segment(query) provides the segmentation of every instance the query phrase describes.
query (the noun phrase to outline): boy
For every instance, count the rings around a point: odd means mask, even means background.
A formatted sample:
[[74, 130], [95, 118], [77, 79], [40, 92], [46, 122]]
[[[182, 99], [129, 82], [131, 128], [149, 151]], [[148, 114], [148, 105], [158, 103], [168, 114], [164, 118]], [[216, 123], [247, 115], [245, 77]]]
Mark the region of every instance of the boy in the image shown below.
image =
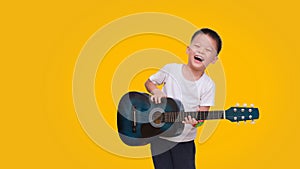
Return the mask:
[[[219, 52], [221, 51], [222, 43], [220, 36], [214, 31], [206, 27], [195, 32], [191, 39], [190, 45], [187, 47], [186, 52], [188, 56], [188, 64], [168, 64], [148, 79], [145, 84], [146, 89], [152, 94], [151, 100], [156, 103], [160, 103], [162, 97], [169, 97], [177, 99], [181, 101], [184, 107], [185, 111], [208, 111], [210, 107], [214, 105], [215, 85], [213, 81], [205, 74], [205, 70], [208, 65], [217, 61]], [[161, 137], [151, 144], [151, 150], [153, 162], [156, 169], [195, 169], [195, 147], [194, 140], [196, 136], [196, 126], [202, 123], [197, 121], [189, 116], [182, 122], [186, 124], [181, 135], [174, 137]], [[162, 84], [164, 85], [162, 91], [157, 88], [157, 86]]]

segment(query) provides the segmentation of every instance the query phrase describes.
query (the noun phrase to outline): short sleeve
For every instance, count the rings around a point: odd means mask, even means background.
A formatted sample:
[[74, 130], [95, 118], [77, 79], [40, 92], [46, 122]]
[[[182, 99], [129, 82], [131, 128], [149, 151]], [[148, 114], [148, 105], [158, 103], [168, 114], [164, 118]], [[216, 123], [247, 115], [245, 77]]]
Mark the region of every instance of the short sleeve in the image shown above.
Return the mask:
[[214, 106], [215, 94], [215, 85], [213, 81], [212, 80], [204, 91], [205, 92], [201, 93], [200, 100], [200, 106]]
[[166, 65], [162, 68], [156, 73], [150, 76], [149, 79], [151, 81], [157, 85], [159, 85], [163, 84], [166, 80], [168, 76], [168, 65]]

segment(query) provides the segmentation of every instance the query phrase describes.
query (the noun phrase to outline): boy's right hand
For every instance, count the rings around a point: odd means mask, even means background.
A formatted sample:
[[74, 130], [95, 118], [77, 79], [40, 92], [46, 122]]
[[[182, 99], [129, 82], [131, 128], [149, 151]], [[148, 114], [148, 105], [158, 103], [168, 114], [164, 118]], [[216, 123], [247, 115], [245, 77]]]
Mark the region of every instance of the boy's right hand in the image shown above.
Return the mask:
[[152, 95], [150, 98], [151, 100], [152, 101], [157, 104], [160, 103], [161, 103], [161, 98], [167, 97], [166, 96], [162, 91], [158, 89], [155, 89], [151, 91]]

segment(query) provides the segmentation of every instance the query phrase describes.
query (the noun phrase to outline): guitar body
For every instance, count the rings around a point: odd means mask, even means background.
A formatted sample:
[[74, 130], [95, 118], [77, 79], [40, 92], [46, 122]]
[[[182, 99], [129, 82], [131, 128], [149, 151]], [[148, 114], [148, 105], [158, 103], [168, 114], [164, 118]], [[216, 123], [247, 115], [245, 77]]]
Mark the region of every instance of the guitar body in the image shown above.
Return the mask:
[[156, 104], [151, 101], [149, 95], [145, 93], [135, 92], [127, 92], [121, 99], [118, 106], [117, 119], [117, 124], [119, 135], [122, 141], [126, 144], [132, 146], [138, 146], [145, 145], [149, 143], [154, 139], [160, 136], [169, 137], [179, 136], [183, 132], [184, 124], [180, 122], [174, 123], [168, 122], [164, 122], [162, 114], [165, 112], [178, 112], [183, 111], [183, 106], [180, 101], [169, 98], [163, 98], [161, 104]]

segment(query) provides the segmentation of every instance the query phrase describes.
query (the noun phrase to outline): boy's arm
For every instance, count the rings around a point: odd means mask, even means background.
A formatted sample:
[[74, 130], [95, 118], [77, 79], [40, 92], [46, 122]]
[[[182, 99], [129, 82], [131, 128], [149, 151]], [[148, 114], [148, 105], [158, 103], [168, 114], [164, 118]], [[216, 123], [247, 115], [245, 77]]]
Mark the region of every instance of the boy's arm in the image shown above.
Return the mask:
[[197, 110], [202, 111], [209, 111], [210, 107], [211, 106], [199, 106], [199, 109]]
[[157, 103], [161, 103], [161, 98], [166, 97], [166, 96], [161, 90], [157, 88], [157, 85], [150, 80], [148, 79], [145, 84], [145, 86], [148, 92], [152, 94], [152, 95], [150, 99], [157, 104]]

